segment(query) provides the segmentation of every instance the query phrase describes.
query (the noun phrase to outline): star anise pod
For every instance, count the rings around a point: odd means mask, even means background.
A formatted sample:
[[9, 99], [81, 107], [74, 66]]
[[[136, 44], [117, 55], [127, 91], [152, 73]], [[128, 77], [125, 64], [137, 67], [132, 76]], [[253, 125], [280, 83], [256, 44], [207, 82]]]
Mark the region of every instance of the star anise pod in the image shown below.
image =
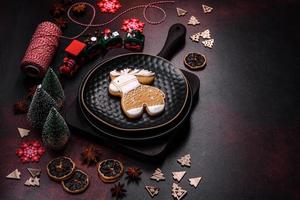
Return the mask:
[[100, 150], [93, 145], [91, 145], [87, 147], [81, 154], [82, 165], [83, 164], [87, 164], [89, 167], [92, 163], [93, 164], [97, 163], [100, 159], [101, 154]]
[[119, 181], [117, 185], [116, 183], [113, 188], [111, 188], [112, 197], [116, 197], [116, 199], [121, 199], [125, 197], [126, 195], [126, 190], [124, 188], [124, 184], [121, 184]]
[[126, 170], [127, 177], [125, 178], [127, 178], [129, 182], [138, 182], [140, 179], [140, 175], [142, 174], [142, 170], [141, 172], [140, 168], [136, 167], [128, 167], [127, 172]]
[[86, 4], [82, 3], [76, 5], [72, 8], [72, 12], [76, 15], [79, 16], [85, 14], [86, 10], [86, 6], [87, 8]]
[[68, 21], [66, 19], [62, 18], [58, 18], [54, 20], [54, 23], [58, 26], [63, 30], [67, 28]]
[[21, 100], [14, 104], [14, 113], [17, 114], [24, 114], [28, 112], [29, 105], [28, 104], [27, 100]]
[[57, 18], [62, 16], [63, 14], [64, 16], [65, 11], [64, 4], [60, 3], [54, 3], [51, 8], [50, 10], [50, 14], [54, 17]]

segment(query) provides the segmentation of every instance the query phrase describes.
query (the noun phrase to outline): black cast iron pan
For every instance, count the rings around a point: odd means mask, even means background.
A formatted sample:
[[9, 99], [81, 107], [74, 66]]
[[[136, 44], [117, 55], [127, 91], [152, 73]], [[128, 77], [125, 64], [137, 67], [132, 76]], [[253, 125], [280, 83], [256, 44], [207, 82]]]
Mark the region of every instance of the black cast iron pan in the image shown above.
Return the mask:
[[[103, 125], [112, 130], [119, 131], [121, 134], [128, 135], [128, 133], [150, 131], [165, 127], [175, 122], [177, 118], [181, 115], [185, 108], [189, 98], [189, 88], [188, 83], [185, 77], [179, 69], [166, 59], [170, 59], [184, 44], [185, 40], [186, 30], [182, 24], [175, 24], [170, 28], [166, 42], [160, 53], [156, 56], [139, 53], [134, 53], [118, 56], [103, 62], [97, 65], [90, 71], [86, 75], [79, 89], [79, 103], [83, 112], [89, 121], [98, 127]], [[150, 117], [145, 113], [141, 118], [133, 120], [126, 117], [121, 109], [120, 102], [120, 98], [112, 96], [108, 94], [108, 87], [110, 82], [109, 75], [110, 71], [124, 69], [124, 68], [141, 69], [146, 69], [155, 72], [155, 80], [153, 85], [164, 91], [166, 95], [166, 103], [165, 110], [160, 116]]]

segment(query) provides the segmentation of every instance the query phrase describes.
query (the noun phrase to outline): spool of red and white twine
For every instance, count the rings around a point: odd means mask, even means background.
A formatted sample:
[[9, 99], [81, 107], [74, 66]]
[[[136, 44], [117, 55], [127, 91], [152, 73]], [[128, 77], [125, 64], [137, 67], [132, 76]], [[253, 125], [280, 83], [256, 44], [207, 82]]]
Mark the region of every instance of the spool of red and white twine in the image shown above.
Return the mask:
[[[103, 23], [97, 24], [93, 24], [94, 18], [95, 20], [96, 11], [95, 7], [89, 3], [85, 2], [79, 2], [72, 5], [68, 10], [67, 15], [70, 20], [76, 24], [85, 27], [77, 36], [71, 37], [63, 36], [61, 31], [59, 27], [55, 24], [51, 22], [43, 22], [38, 25], [34, 34], [26, 51], [23, 59], [21, 62], [21, 68], [28, 76], [36, 78], [42, 78], [45, 74], [51, 63], [56, 51], [58, 47], [60, 37], [61, 38], [71, 40], [75, 39], [83, 35], [87, 31], [89, 27], [100, 27], [105, 26], [109, 24], [117, 19], [121, 16], [133, 10], [143, 8], [143, 16], [146, 22], [153, 25], [162, 23], [166, 18], [166, 12], [162, 8], [156, 5], [170, 3], [175, 3], [175, 0], [166, 0], [164, 1], [158, 1], [132, 7], [125, 10], [108, 21]], [[86, 24], [78, 21], [71, 16], [71, 12], [72, 8], [79, 4], [84, 4], [91, 8], [93, 12], [90, 22]], [[162, 19], [158, 21], [152, 21], [146, 16], [148, 8], [153, 8], [159, 10], [163, 15]]]
[[44, 76], [53, 58], [58, 46], [59, 42], [59, 38], [62, 34], [61, 29], [55, 24], [51, 22], [46, 21], [39, 24], [35, 31], [23, 58], [21, 62], [21, 68], [25, 74], [31, 77], [37, 78], [38, 77], [40, 78]]

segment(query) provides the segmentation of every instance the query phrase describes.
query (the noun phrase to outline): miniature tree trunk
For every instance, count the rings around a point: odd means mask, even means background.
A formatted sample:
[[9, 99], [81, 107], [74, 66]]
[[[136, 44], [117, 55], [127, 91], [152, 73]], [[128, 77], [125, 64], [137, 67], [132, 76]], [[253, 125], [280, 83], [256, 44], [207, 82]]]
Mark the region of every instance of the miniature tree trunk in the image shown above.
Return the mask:
[[70, 133], [67, 125], [64, 119], [54, 107], [50, 111], [43, 128], [42, 137], [44, 144], [50, 148], [54, 150], [60, 150], [64, 148], [67, 143], [70, 136]]
[[27, 114], [27, 117], [29, 121], [34, 128], [41, 129], [43, 128], [44, 123], [51, 108], [53, 107], [57, 108], [57, 104], [55, 100], [45, 91], [41, 88], [41, 85], [39, 85], [36, 90], [29, 108], [29, 110]]
[[49, 68], [44, 78], [42, 83], [42, 87], [57, 103], [58, 107], [61, 107], [65, 98], [64, 92], [61, 85], [59, 80], [57, 76], [54, 71], [50, 68]]

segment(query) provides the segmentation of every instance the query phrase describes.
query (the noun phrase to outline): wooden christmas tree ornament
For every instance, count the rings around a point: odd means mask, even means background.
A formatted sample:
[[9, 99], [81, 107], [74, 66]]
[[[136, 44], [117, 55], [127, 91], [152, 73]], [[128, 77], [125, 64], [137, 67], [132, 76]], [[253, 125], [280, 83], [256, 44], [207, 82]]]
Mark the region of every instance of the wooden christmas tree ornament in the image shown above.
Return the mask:
[[158, 181], [165, 180], [164, 174], [162, 172], [158, 167], [153, 174], [150, 178], [150, 179], [155, 180], [158, 182]]
[[17, 169], [15, 169], [15, 170], [6, 176], [6, 178], [19, 180], [20, 178], [21, 180], [21, 174], [19, 170]]
[[175, 198], [173, 199], [180, 200], [187, 194], [187, 191], [183, 189], [178, 185], [175, 183], [173, 183], [172, 188], [172, 196]]
[[212, 12], [213, 8], [203, 4], [202, 6], [203, 10], [204, 13], [208, 13]]
[[180, 16], [178, 17], [183, 16], [187, 14], [187, 11], [181, 8], [178, 8], [177, 6], [176, 11], [177, 9], [177, 15]]
[[195, 26], [200, 24], [200, 23], [196, 17], [195, 16], [191, 16], [191, 17], [188, 22], [188, 25], [192, 25]]
[[202, 178], [203, 177], [197, 177], [188, 179], [189, 181], [189, 183], [190, 185], [195, 187], [196, 188], [200, 182]]
[[24, 184], [24, 185], [29, 186], [40, 186], [39, 179], [40, 181], [40, 179], [36, 177], [34, 178], [31, 177], [27, 180], [26, 181]]
[[157, 195], [158, 195], [159, 191], [159, 188], [155, 186], [145, 186], [145, 187], [149, 194], [152, 198]]
[[200, 36], [204, 39], [210, 39], [211, 38], [210, 31], [209, 29], [204, 30], [206, 31], [200, 32]]
[[212, 48], [214, 44], [214, 39], [208, 39], [210, 40], [206, 40], [202, 41], [202, 42], [205, 47]]
[[21, 137], [22, 138], [29, 135], [30, 130], [22, 128], [18, 128], [18, 131]]
[[200, 40], [200, 34], [198, 33], [191, 35], [190, 38], [192, 41], [198, 43]]
[[190, 167], [191, 165], [191, 158], [190, 154], [188, 154], [184, 156], [179, 159], [177, 159], [177, 162], [181, 164], [182, 168], [184, 166]]
[[27, 169], [32, 177], [34, 178], [35, 177], [39, 177], [41, 173], [41, 169], [29, 168], [27, 168]]
[[180, 171], [178, 172], [172, 172], [173, 178], [173, 179], [178, 181], [179, 183], [183, 177], [186, 173], [186, 171]]

